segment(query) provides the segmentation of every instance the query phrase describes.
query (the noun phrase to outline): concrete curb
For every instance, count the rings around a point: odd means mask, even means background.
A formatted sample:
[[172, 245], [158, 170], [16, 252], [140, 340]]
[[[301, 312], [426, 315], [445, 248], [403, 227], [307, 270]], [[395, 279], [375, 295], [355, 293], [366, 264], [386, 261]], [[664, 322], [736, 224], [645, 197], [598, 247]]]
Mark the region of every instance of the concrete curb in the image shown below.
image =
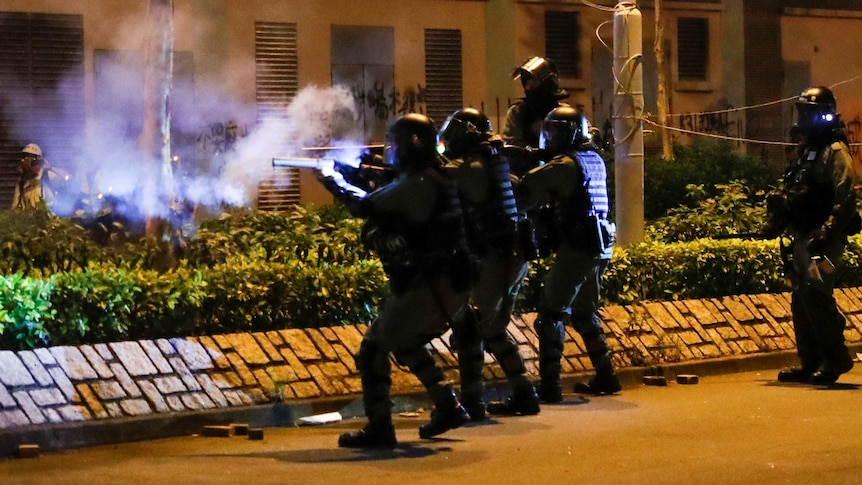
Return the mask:
[[[168, 414], [158, 414], [141, 417], [29, 426], [0, 430], [0, 458], [17, 455], [19, 444], [38, 444], [43, 451], [56, 451], [75, 448], [191, 435], [198, 434], [205, 426], [243, 423], [253, 427], [270, 427], [297, 426], [301, 417], [339, 411], [344, 419], [362, 418], [361, 396], [354, 395], [341, 398], [286, 402], [244, 407]], [[733, 358], [723, 358], [663, 365], [659, 371], [671, 380], [677, 374], [693, 374], [701, 377], [760, 370], [773, 370], [796, 363], [796, 354], [791, 350]], [[421, 408], [429, 409], [430, 405], [424, 393], [412, 392], [394, 395], [394, 412], [414, 411]], [[655, 372], [656, 368], [632, 367], [618, 370], [625, 390], [642, 385], [642, 377], [648, 372]], [[487, 384], [486, 400], [502, 399], [509, 391], [504, 381], [492, 381]], [[575, 382], [590, 377], [589, 372], [563, 376], [564, 391], [571, 390]], [[855, 345], [850, 347], [853, 353], [862, 351], [862, 345]]]

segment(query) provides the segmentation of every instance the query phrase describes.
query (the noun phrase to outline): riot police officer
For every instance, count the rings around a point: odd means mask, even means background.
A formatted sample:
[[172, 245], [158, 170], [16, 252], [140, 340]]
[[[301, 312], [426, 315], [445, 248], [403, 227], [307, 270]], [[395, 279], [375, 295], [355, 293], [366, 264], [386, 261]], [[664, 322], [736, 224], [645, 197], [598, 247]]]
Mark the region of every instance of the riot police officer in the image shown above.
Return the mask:
[[771, 238], [786, 234], [792, 242], [786, 247], [782, 241], [782, 254], [792, 285], [791, 308], [800, 365], [780, 370], [778, 380], [784, 382], [808, 382], [821, 385], [831, 384], [852, 368], [853, 362], [844, 341], [845, 318], [838, 309], [833, 294], [835, 282], [834, 268], [839, 262], [849, 236], [860, 231], [860, 221], [855, 204], [853, 164], [833, 93], [827, 87], [811, 87], [802, 92], [795, 104], [796, 119], [791, 134], [800, 141], [797, 158], [791, 163], [779, 189], [768, 197], [769, 224], [761, 232], [762, 237]]
[[459, 188], [471, 250], [480, 260], [479, 278], [471, 293], [471, 310], [452, 327], [460, 364], [461, 400], [473, 420], [484, 420], [486, 408], [482, 398], [484, 388], [482, 378], [485, 347], [496, 358], [514, 392], [504, 401], [489, 404], [488, 410], [494, 414], [533, 415], [539, 412], [539, 400], [534, 387], [527, 377], [525, 364], [517, 344], [507, 331], [512, 312], [507, 299], [527, 273], [528, 264], [518, 243], [518, 213], [512, 187], [511, 175], [507, 159], [499, 153], [502, 142], [494, 137], [490, 120], [475, 108], [464, 108], [453, 113], [442, 125], [439, 138], [448, 162], [444, 168]]
[[568, 98], [569, 94], [559, 86], [558, 71], [554, 63], [549, 59], [535, 56], [529, 58], [512, 73], [513, 79], [520, 79], [524, 92], [524, 97], [515, 102], [508, 110], [502, 136], [506, 144], [524, 147], [537, 148], [543, 120], [548, 113], [553, 109], [564, 104], [562, 100]]
[[582, 337], [596, 374], [589, 382], [576, 384], [575, 392], [595, 394], [612, 394], [621, 390], [620, 380], [613, 368], [610, 351], [598, 314], [602, 278], [612, 255], [615, 227], [608, 219], [609, 206], [606, 165], [590, 140], [588, 119], [577, 109], [565, 106], [553, 109], [545, 118], [539, 144], [551, 159], [545, 164], [527, 173], [517, 186], [517, 194], [524, 207], [550, 202], [559, 237], [553, 264], [543, 282], [539, 313], [534, 325], [539, 339], [540, 380], [539, 395], [544, 401], [552, 403], [562, 401], [560, 377], [562, 355], [565, 337], [564, 319], [569, 313], [570, 322]]
[[334, 171], [322, 173], [321, 182], [357, 216], [367, 219], [363, 232], [363, 241], [378, 254], [390, 282], [391, 293], [385, 300], [379, 316], [368, 328], [355, 359], [363, 390], [363, 403], [368, 422], [361, 430], [343, 433], [339, 439], [339, 447], [394, 447], [397, 442], [391, 418], [391, 371], [389, 353], [401, 364], [409, 368], [423, 384], [435, 406], [430, 422], [419, 427], [419, 437], [429, 438], [461, 426], [470, 418], [452, 390], [454, 385], [445, 379], [443, 371], [425, 346], [434, 338], [440, 336], [465, 308], [471, 282], [461, 209], [456, 188], [441, 170], [436, 150], [437, 134], [432, 122], [424, 115], [412, 113], [399, 118], [389, 127], [385, 155], [398, 174], [393, 182], [368, 194], [348, 184]]

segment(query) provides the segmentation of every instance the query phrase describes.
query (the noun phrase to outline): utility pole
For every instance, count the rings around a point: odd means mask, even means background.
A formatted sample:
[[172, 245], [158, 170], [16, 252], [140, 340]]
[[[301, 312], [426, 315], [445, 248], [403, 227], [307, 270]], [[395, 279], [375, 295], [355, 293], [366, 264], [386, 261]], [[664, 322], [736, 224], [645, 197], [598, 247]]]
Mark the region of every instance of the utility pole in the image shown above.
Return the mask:
[[667, 124], [669, 109], [669, 105], [667, 91], [667, 69], [664, 56], [664, 27], [662, 17], [662, 0], [654, 0], [655, 16], [655, 41], [654, 48], [657, 64], [657, 104], [659, 121], [662, 146], [662, 157], [665, 161], [673, 159], [673, 146], [669, 130], [664, 128]]
[[[143, 191], [143, 208], [146, 221], [146, 235], [160, 242], [170, 230], [170, 221], [167, 215], [173, 196], [173, 172], [171, 164], [170, 115], [169, 107], [173, 67], [173, 15], [174, 5], [173, 0], [149, 0], [147, 15], [147, 37], [143, 47], [143, 56], [145, 63], [143, 95], [144, 113], [143, 127], [138, 142], [141, 155], [144, 159], [146, 173]], [[165, 256], [168, 261], [171, 256], [171, 249], [167, 248]]]
[[614, 98], [615, 195], [616, 209], [617, 239], [620, 245], [628, 245], [643, 241], [644, 236], [643, 127], [642, 117], [644, 107], [642, 61], [642, 17], [635, 1], [618, 1], [614, 15], [614, 50], [613, 72], [615, 81]]

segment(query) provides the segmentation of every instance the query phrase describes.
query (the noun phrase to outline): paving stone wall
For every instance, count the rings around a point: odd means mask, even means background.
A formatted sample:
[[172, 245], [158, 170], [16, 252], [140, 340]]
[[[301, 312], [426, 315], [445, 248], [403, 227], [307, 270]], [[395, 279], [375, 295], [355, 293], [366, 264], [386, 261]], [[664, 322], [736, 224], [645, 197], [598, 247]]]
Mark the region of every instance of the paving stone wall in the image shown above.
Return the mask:
[[[63, 346], [24, 351], [0, 351], [0, 428], [138, 416], [256, 405], [282, 400], [299, 400], [360, 395], [361, 386], [352, 355], [358, 350], [366, 325], [311, 329], [290, 329], [266, 332], [122, 342], [77, 346]], [[790, 313], [790, 294], [782, 293], [667, 302], [650, 302], [629, 306], [610, 305], [602, 309], [601, 314], [618, 369], [789, 350], [795, 348]], [[862, 342], [862, 288], [846, 288], [835, 292], [839, 307], [847, 317], [846, 338], [851, 343]], [[527, 361], [528, 371], [537, 376], [537, 339], [532, 327], [535, 313], [513, 318], [510, 330]], [[564, 374], [575, 374], [592, 370], [580, 337], [568, 326], [563, 363]], [[449, 377], [457, 381], [457, 363], [446, 334], [431, 343], [436, 358], [444, 366]], [[416, 377], [393, 363], [393, 393], [414, 392], [422, 388]], [[504, 379], [503, 372], [488, 354], [485, 373], [488, 380]]]

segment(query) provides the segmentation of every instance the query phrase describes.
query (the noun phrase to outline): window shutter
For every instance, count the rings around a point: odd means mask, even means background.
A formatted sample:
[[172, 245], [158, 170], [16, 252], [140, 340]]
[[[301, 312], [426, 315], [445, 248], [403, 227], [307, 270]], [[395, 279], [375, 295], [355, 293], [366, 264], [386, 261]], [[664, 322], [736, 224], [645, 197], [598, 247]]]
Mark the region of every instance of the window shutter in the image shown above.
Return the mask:
[[84, 134], [84, 86], [83, 17], [78, 15], [0, 12], [0, 78], [7, 83], [4, 90], [9, 97], [7, 109], [0, 113], [0, 206], [9, 207], [17, 177], [14, 171], [20, 157], [20, 151], [24, 144], [32, 142], [40, 143], [48, 161], [62, 167], [79, 153]]
[[678, 56], [677, 60], [678, 72], [678, 79], [686, 81], [707, 81], [707, 70], [709, 55], [709, 31], [708, 18], [678, 18], [678, 37], [677, 48]]
[[[255, 22], [256, 87], [257, 118], [260, 123], [270, 117], [283, 117], [285, 108], [296, 94], [298, 89], [297, 25], [292, 23]], [[300, 181], [299, 170], [295, 168], [274, 167], [271, 176], [259, 183], [257, 207], [261, 210], [271, 210], [286, 209], [300, 202]]]
[[462, 39], [460, 30], [440, 29], [425, 29], [425, 52], [426, 98], [427, 114], [438, 128], [450, 114], [463, 107], [462, 66]]
[[578, 43], [580, 38], [578, 12], [556, 11], [545, 11], [545, 55], [554, 62], [558, 69], [560, 77], [565, 77], [578, 79], [581, 77], [580, 54]]

